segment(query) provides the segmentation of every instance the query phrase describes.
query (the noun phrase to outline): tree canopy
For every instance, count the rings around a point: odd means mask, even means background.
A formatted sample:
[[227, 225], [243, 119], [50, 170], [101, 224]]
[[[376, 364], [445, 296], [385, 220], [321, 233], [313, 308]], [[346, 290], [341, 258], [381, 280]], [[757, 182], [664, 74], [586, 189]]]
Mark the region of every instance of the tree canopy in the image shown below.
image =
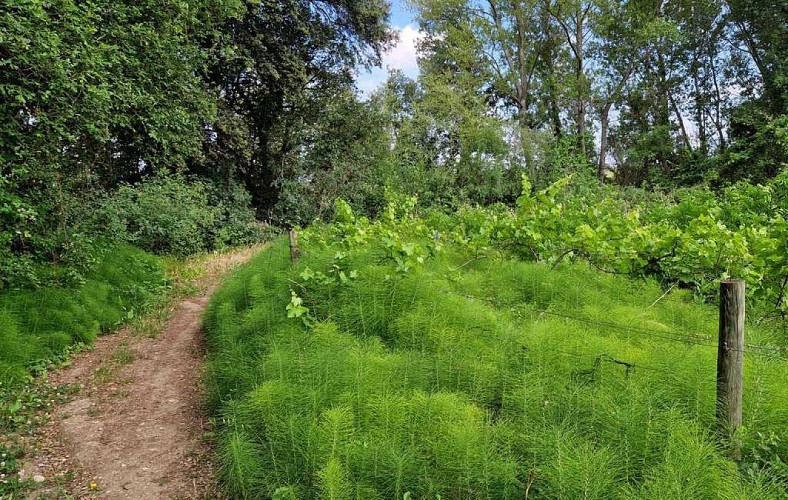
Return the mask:
[[411, 79], [396, 71], [371, 95], [362, 96], [353, 82], [361, 69], [376, 66], [396, 38], [388, 23], [390, 4], [385, 0], [183, 0], [164, 4], [148, 1], [8, 0], [0, 8], [0, 251], [5, 260], [22, 256], [40, 262], [63, 260], [80, 234], [93, 234], [79, 224], [122, 187], [174, 172], [187, 182], [205, 183], [212, 196], [234, 206], [249, 193], [257, 218], [286, 227], [329, 216], [334, 198], [341, 196], [363, 213], [375, 216], [384, 204], [384, 191], [420, 195], [421, 204], [449, 207], [471, 204], [515, 203], [523, 172], [540, 188], [570, 173], [594, 176], [605, 182], [656, 189], [702, 184], [717, 189], [742, 179], [762, 183], [779, 174], [788, 160], [788, 13], [778, 0], [753, 3], [734, 0], [416, 0], [411, 3], [420, 31], [418, 78]]

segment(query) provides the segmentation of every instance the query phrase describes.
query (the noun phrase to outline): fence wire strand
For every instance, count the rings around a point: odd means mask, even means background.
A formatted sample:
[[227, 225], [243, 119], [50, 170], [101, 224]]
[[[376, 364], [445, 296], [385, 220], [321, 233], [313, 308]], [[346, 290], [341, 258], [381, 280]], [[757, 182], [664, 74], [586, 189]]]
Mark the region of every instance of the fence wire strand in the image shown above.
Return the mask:
[[[659, 331], [646, 329], [629, 325], [623, 325], [618, 323], [601, 320], [595, 320], [542, 309], [535, 309], [536, 312], [591, 325], [604, 327], [638, 335], [643, 335], [686, 344], [709, 347], [717, 347], [718, 345], [716, 341], [710, 337], [697, 333], [669, 331]], [[739, 352], [760, 356], [780, 356], [785, 354], [785, 350], [779, 347], [750, 344], [745, 344], [745, 348], [755, 350], [755, 352], [751, 352], [744, 350], [729, 348], [728, 351]]]
[[[637, 335], [647, 336], [690, 345], [709, 347], [718, 347], [718, 340], [702, 333], [682, 332], [667, 330], [655, 330], [603, 320], [598, 320], [537, 308], [531, 309], [540, 314], [544, 314], [594, 326], [607, 328]], [[750, 344], [745, 343], [745, 348], [752, 351], [728, 348], [733, 352], [742, 352], [749, 355], [768, 357], [783, 357], [788, 351], [784, 348], [774, 346]], [[470, 299], [481, 300], [495, 304], [495, 299], [466, 296]]]

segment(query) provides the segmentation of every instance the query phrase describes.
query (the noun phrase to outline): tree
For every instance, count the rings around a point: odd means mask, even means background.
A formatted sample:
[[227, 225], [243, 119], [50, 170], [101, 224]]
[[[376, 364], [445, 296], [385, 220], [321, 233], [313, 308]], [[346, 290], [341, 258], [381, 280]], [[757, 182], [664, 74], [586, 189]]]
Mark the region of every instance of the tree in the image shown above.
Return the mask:
[[782, 2], [772, 1], [749, 3], [736, 0], [728, 0], [730, 29], [727, 34], [731, 52], [735, 55], [733, 68], [735, 80], [747, 99], [735, 106], [731, 113], [729, 132], [730, 147], [721, 154], [718, 168], [719, 182], [724, 183], [745, 179], [761, 182], [774, 176], [788, 163], [788, 69], [788, 12]]
[[598, 164], [598, 177], [603, 181], [607, 172], [608, 140], [611, 110], [622, 99], [622, 92], [629, 81], [646, 63], [654, 54], [658, 45], [675, 34], [675, 26], [662, 16], [662, 1], [648, 1], [611, 2], [603, 5], [597, 18], [595, 47], [597, 63], [601, 73], [597, 81], [597, 104], [600, 121], [600, 134]]
[[163, 4], [153, 0], [77, 2], [73, 0], [5, 1], [0, 8], [0, 124], [0, 163], [4, 180], [0, 188], [0, 213], [12, 213], [22, 207], [27, 214], [22, 221], [16, 216], [0, 219], [0, 238], [5, 250], [58, 262], [72, 243], [70, 229], [77, 209], [96, 197], [95, 189], [111, 189], [124, 182], [135, 182], [159, 169], [178, 170], [199, 153], [205, 122], [214, 119], [215, 100], [198, 74], [206, 58], [198, 42], [212, 33], [214, 23], [235, 15], [236, 1], [210, 2], [194, 0]]
[[453, 2], [442, 0], [420, 0], [417, 4], [420, 22], [427, 35], [424, 43], [426, 72], [430, 72], [430, 67], [453, 73], [455, 82], [465, 78], [470, 89], [487, 93], [490, 104], [509, 109], [521, 128], [537, 129], [545, 125], [545, 104], [538, 101], [539, 87], [543, 82], [537, 76], [542, 61], [549, 58], [552, 37], [557, 34], [544, 31], [544, 5], [536, 0], [521, 1], [511, 0], [488, 0], [480, 4], [471, 1]]
[[[552, 18], [559, 27], [571, 52], [573, 69], [572, 76], [571, 94], [575, 102], [573, 111], [578, 149], [584, 157], [588, 157], [587, 146], [588, 139], [586, 135], [587, 119], [587, 107], [590, 96], [591, 77], [588, 73], [587, 64], [588, 51], [592, 40], [592, 29], [593, 19], [597, 14], [597, 7], [594, 1], [586, 0], [545, 0], [546, 8]], [[555, 66], [556, 60], [547, 63], [551, 67]]]
[[419, 85], [398, 73], [393, 73], [384, 87], [373, 96], [371, 101], [386, 118], [392, 149], [390, 159], [384, 170], [387, 185], [396, 191], [419, 195], [421, 201], [428, 205], [454, 206], [464, 202], [486, 204], [507, 199], [513, 201], [519, 184], [519, 169], [508, 161], [509, 150], [504, 140], [501, 120], [488, 114], [484, 96], [453, 83], [452, 75], [434, 72], [421, 76]]
[[[746, 53], [756, 72], [757, 82], [762, 85], [764, 104], [771, 114], [785, 114], [788, 110], [788, 61], [786, 57], [788, 53], [788, 10], [783, 2], [776, 0], [768, 0], [761, 2], [748, 2], [741, 0], [728, 0], [729, 18], [733, 28], [731, 43], [734, 50]], [[750, 69], [745, 65], [744, 70]]]
[[[384, 0], [363, 1], [357, 0], [324, 1], [288, 0], [244, 1], [244, 15], [224, 22], [217, 37], [206, 41], [206, 47], [213, 51], [213, 61], [205, 75], [220, 97], [220, 120], [212, 123], [206, 138], [205, 150], [220, 148], [224, 155], [238, 147], [251, 150], [229, 153], [242, 162], [229, 175], [243, 179], [253, 198], [261, 216], [270, 216], [272, 208], [278, 203], [281, 185], [291, 180], [305, 137], [301, 132], [309, 128], [321, 116], [320, 106], [326, 97], [351, 87], [353, 70], [359, 65], [370, 65], [379, 61], [380, 52], [391, 38], [387, 25], [388, 5]], [[210, 171], [211, 163], [195, 167]], [[230, 166], [225, 162], [215, 168], [225, 169]]]

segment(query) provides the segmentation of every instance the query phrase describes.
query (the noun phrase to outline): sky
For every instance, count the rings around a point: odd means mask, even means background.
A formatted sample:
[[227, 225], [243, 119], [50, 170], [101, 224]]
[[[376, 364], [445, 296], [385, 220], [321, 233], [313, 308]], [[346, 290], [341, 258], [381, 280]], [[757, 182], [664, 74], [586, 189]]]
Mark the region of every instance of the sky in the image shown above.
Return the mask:
[[415, 78], [418, 73], [418, 68], [416, 54], [416, 45], [421, 35], [417, 26], [414, 22], [412, 13], [406, 8], [404, 0], [391, 0], [391, 10], [390, 25], [398, 32], [399, 38], [397, 42], [390, 50], [383, 54], [382, 61], [382, 68], [375, 68], [370, 71], [360, 70], [357, 80], [357, 86], [362, 96], [367, 96], [381, 84], [385, 81], [388, 75], [388, 69], [401, 69], [407, 77]]

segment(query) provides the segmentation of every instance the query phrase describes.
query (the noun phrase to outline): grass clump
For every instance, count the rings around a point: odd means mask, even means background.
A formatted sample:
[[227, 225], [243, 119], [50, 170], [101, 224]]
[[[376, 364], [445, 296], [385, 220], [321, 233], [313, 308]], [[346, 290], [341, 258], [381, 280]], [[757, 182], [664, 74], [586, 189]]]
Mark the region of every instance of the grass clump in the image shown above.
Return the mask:
[[[207, 377], [212, 408], [222, 417], [222, 477], [229, 493], [237, 498], [639, 498], [786, 498], [788, 442], [776, 436], [788, 436], [787, 360], [776, 356], [746, 356], [745, 425], [739, 434], [745, 459], [738, 464], [726, 457], [723, 443], [715, 433], [714, 400], [716, 347], [709, 341], [716, 332], [716, 311], [678, 290], [664, 296], [657, 284], [603, 274], [586, 266], [565, 264], [556, 268], [489, 255], [482, 259], [457, 245], [425, 250], [422, 259], [406, 237], [396, 242], [386, 235], [356, 245], [305, 237], [304, 254], [296, 266], [291, 265], [286, 241], [280, 240], [241, 270], [215, 294], [206, 313], [209, 354]], [[768, 329], [753, 326], [748, 329], [748, 343], [773, 343], [777, 337]], [[302, 301], [300, 308], [286, 309], [294, 294]], [[434, 245], [411, 235], [414, 245]]]

